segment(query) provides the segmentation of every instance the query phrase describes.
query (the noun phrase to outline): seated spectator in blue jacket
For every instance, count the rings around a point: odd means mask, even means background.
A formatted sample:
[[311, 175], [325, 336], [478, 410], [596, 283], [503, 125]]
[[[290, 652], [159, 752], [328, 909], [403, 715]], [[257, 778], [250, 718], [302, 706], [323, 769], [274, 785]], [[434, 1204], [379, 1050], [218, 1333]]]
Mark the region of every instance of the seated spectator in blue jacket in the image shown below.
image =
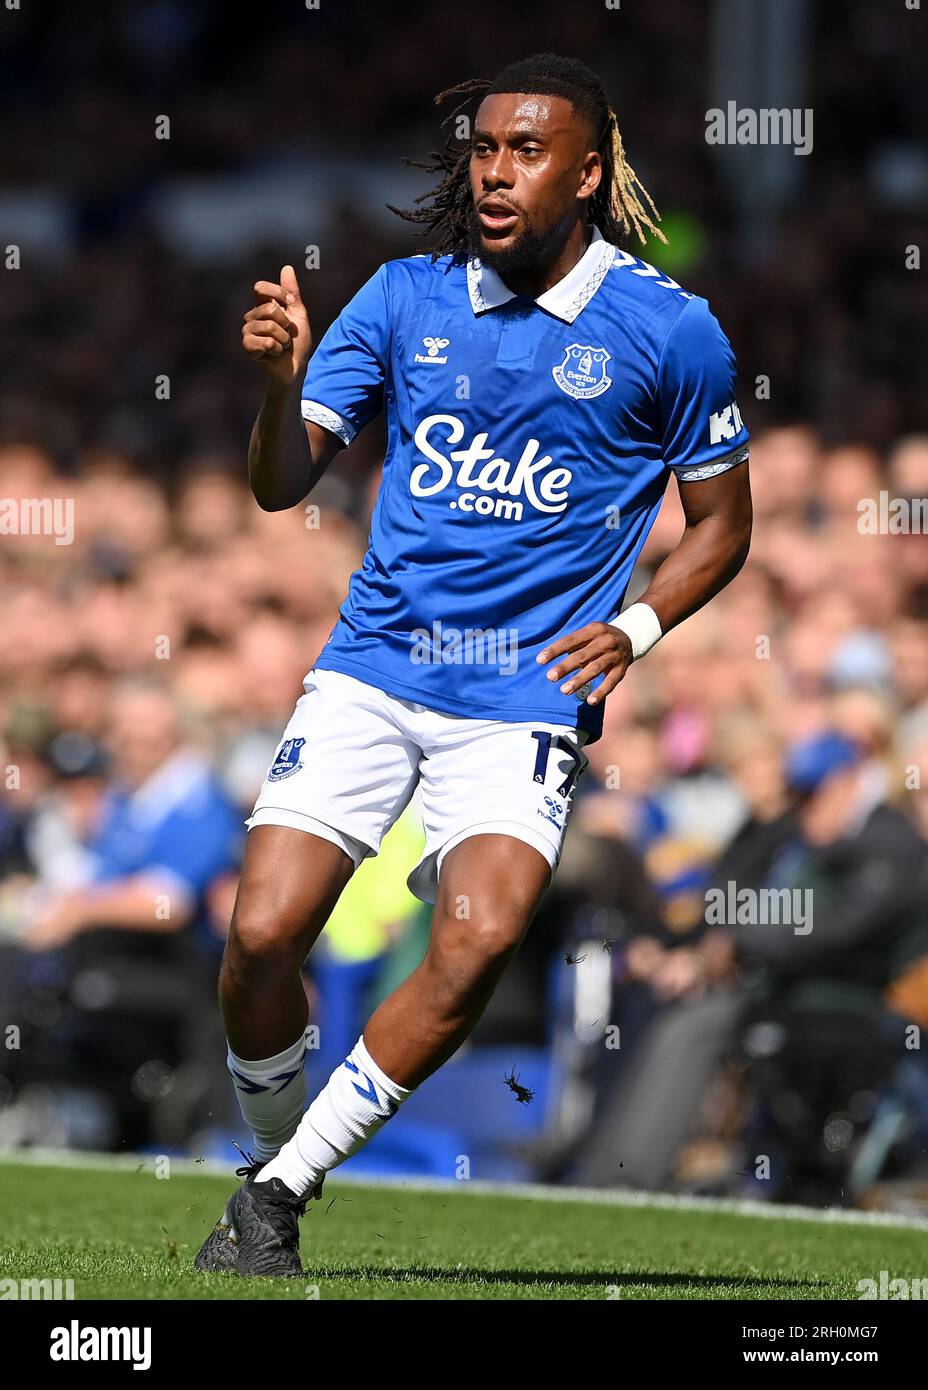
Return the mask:
[[169, 933], [190, 927], [205, 946], [209, 942], [203, 905], [211, 884], [221, 875], [237, 868], [243, 833], [242, 817], [226, 796], [207, 761], [185, 741], [180, 710], [170, 692], [155, 680], [129, 680], [116, 688], [108, 722], [111, 776], [102, 806], [99, 826], [88, 847], [96, 863], [89, 885], [60, 896], [26, 932], [22, 943], [33, 950], [58, 949], [90, 929], [107, 928], [132, 932]]

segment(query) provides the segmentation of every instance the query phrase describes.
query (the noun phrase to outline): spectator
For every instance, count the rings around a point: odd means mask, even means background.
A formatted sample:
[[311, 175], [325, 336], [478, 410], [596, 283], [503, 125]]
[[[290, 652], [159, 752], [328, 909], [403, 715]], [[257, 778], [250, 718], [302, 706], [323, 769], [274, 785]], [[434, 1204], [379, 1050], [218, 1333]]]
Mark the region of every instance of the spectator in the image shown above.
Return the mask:
[[90, 885], [64, 894], [26, 931], [23, 941], [30, 950], [47, 950], [64, 945], [81, 932], [104, 926], [121, 931], [168, 932], [190, 927], [202, 930], [204, 897], [213, 879], [235, 864], [242, 834], [238, 816], [218, 788], [207, 764], [184, 743], [177, 710], [167, 690], [155, 683], [135, 681], [119, 687], [113, 699], [109, 740], [113, 780], [91, 848], [97, 864]]
[[650, 946], [639, 972], [663, 1003], [636, 1056], [632, 1073], [618, 1088], [579, 1165], [578, 1180], [598, 1186], [616, 1183], [615, 1155], [622, 1152], [622, 1181], [645, 1188], [661, 1187], [671, 1175], [674, 1157], [689, 1134], [713, 1076], [744, 1025], [753, 1000], [762, 997], [813, 1009], [842, 1001], [847, 1010], [882, 1010], [884, 991], [916, 961], [928, 955], [928, 930], [923, 923], [928, 901], [928, 847], [902, 815], [884, 801], [885, 786], [856, 746], [841, 734], [827, 732], [799, 743], [787, 760], [787, 782], [798, 799], [796, 844], [787, 837], [777, 857], [747, 862], [755, 882], [736, 881], [736, 891], [773, 884], [803, 896], [806, 915], [797, 931], [791, 916], [753, 912], [708, 931], [698, 945], [665, 950]]

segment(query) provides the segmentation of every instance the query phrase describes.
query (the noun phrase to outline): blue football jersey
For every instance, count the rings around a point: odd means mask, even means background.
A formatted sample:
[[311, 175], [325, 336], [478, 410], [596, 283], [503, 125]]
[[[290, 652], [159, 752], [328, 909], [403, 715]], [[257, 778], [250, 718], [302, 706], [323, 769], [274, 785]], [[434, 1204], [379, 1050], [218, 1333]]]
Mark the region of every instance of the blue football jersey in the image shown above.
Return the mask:
[[735, 400], [735, 364], [731, 347], [704, 299], [690, 295], [664, 273], [609, 243], [595, 230], [589, 247], [569, 274], [536, 300], [515, 295], [489, 267], [423, 255], [388, 262], [365, 284], [328, 330], [309, 363], [302, 393], [302, 414], [348, 443], [382, 409], [386, 411], [387, 447], [367, 552], [317, 666], [348, 674], [436, 710], [469, 717], [557, 722], [599, 733], [603, 709], [562, 693], [535, 658], [547, 644], [593, 621], [609, 621], [619, 610], [636, 561], [656, 515], [671, 471], [687, 482], [714, 476], [746, 459], [748, 437]]

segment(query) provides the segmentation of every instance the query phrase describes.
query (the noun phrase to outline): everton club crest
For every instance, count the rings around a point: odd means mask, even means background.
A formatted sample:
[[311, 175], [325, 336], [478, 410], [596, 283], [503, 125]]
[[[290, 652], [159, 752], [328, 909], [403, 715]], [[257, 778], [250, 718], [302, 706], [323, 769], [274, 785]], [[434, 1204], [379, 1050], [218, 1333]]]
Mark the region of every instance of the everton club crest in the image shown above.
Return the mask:
[[573, 343], [565, 349], [564, 360], [552, 369], [553, 377], [560, 388], [567, 394], [577, 399], [589, 399], [599, 396], [611, 386], [613, 380], [606, 372], [606, 365], [611, 359], [611, 355], [603, 348]]
[[267, 781], [276, 782], [287, 778], [297, 772], [300, 768], [302, 751], [305, 741], [304, 737], [285, 739], [268, 773]]

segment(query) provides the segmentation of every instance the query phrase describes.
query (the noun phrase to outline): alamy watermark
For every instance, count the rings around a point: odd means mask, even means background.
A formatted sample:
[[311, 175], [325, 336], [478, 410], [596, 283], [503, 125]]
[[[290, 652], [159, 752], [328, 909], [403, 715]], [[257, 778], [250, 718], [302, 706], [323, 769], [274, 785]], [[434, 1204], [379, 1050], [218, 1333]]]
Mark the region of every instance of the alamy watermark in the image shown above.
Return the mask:
[[53, 536], [56, 545], [71, 545], [74, 538], [74, 498], [0, 498], [0, 536], [30, 535]]
[[458, 628], [447, 626], [436, 620], [430, 629], [422, 628], [413, 629], [410, 659], [415, 665], [479, 665], [498, 666], [501, 676], [512, 676], [517, 672], [519, 661], [517, 629]]
[[152, 1340], [150, 1327], [81, 1325], [78, 1319], [72, 1319], [68, 1325], [51, 1328], [49, 1354], [51, 1361], [66, 1362], [84, 1361], [97, 1362], [120, 1361], [131, 1362], [133, 1370], [148, 1370], [152, 1360]]
[[47, 1278], [19, 1279], [5, 1278], [0, 1280], [0, 1300], [11, 1301], [73, 1301], [75, 1296], [73, 1279]]
[[903, 1277], [890, 1279], [888, 1271], [880, 1270], [878, 1279], [866, 1278], [858, 1281], [856, 1286], [861, 1301], [879, 1300], [884, 1301], [908, 1300], [919, 1301], [928, 1301], [928, 1278], [918, 1278], [908, 1279]]
[[744, 925], [780, 925], [791, 926], [795, 935], [808, 935], [813, 929], [812, 889], [788, 888], [774, 888], [764, 889], [738, 888], [735, 881], [729, 880], [725, 886], [708, 889], [705, 895], [706, 907], [704, 919], [707, 925], [727, 926]]
[[792, 146], [794, 155], [807, 156], [813, 151], [813, 112], [811, 108], [739, 108], [735, 100], [729, 100], [724, 108], [711, 108], [706, 111], [706, 143], [712, 145], [775, 145]]
[[928, 498], [905, 498], [891, 497], [887, 491], [880, 491], [877, 498], [862, 498], [857, 505], [858, 516], [857, 529], [861, 535], [928, 534]]

